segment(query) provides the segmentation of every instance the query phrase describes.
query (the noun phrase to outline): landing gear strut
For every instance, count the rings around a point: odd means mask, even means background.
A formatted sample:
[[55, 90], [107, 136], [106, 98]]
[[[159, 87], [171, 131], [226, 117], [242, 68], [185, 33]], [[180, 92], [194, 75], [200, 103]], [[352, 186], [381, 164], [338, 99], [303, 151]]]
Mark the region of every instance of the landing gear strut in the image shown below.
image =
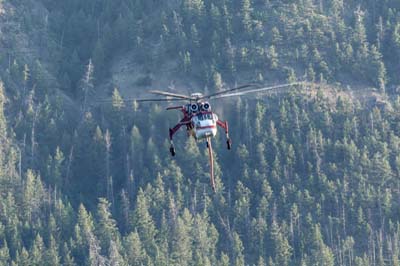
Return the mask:
[[174, 128], [170, 128], [169, 131], [169, 137], [171, 145], [169, 150], [170, 150], [171, 155], [174, 156], [176, 155], [175, 150], [172, 139], [173, 139], [173, 135], [178, 131], [181, 126], [186, 125], [186, 126], [190, 125], [190, 118], [185, 115], [185, 116]]
[[229, 131], [228, 122], [226, 121], [222, 121], [218, 120], [217, 123], [218, 126], [222, 127], [225, 131], [227, 142], [226, 140], [227, 145], [227, 149], [230, 150], [231, 148], [232, 143], [230, 138], [229, 135]]
[[227, 149], [230, 150], [231, 148], [232, 142], [230, 138], [228, 138], [226, 142], [227, 144]]
[[170, 152], [172, 156], [175, 156], [176, 155], [174, 146], [171, 144], [170, 148]]

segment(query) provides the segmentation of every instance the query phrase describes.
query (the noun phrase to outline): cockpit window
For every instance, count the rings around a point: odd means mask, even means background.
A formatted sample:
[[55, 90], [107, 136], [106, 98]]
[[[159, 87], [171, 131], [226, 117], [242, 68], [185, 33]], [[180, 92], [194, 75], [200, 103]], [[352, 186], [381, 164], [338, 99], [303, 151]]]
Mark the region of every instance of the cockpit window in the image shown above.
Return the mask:
[[205, 114], [198, 114], [197, 116], [200, 121], [207, 120], [212, 120], [213, 118], [212, 114], [211, 113], [207, 113]]

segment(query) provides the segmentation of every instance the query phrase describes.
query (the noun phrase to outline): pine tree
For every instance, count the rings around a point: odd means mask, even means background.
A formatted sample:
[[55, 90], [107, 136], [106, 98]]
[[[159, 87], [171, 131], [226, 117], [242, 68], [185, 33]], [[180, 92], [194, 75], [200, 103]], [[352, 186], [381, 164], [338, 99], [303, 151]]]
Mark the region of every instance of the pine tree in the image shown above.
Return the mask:
[[76, 266], [76, 264], [74, 258], [73, 258], [70, 250], [66, 243], [64, 243], [62, 250], [62, 265], [69, 266]]
[[245, 34], [250, 35], [252, 30], [251, 11], [251, 1], [249, 0], [242, 0], [241, 13], [241, 20], [243, 29]]
[[130, 233], [129, 235], [124, 238], [123, 243], [127, 256], [127, 261], [128, 265], [135, 266], [139, 266], [144, 265], [147, 255], [145, 250], [140, 239], [139, 235], [136, 230], [135, 231]]
[[131, 265], [127, 263], [124, 258], [120, 253], [119, 248], [117, 243], [112, 240], [110, 240], [109, 247], [109, 265], [112, 266], [126, 266]]
[[250, 227], [250, 198], [251, 192], [248, 188], [244, 186], [242, 182], [238, 181], [236, 189], [236, 198], [234, 210], [235, 216], [234, 223], [240, 232], [247, 232]]
[[230, 264], [229, 256], [227, 254], [223, 253], [222, 252], [220, 261], [218, 265], [219, 266], [229, 266]]
[[[1, 248], [0, 249], [0, 266], [3, 266], [10, 265], [10, 256], [8, 246], [6, 241], [5, 240]], [[1, 231], [1, 227], [0, 229]]]
[[230, 14], [229, 10], [227, 6], [227, 3], [224, 3], [221, 9], [222, 18], [223, 30], [228, 37], [233, 34], [232, 20], [232, 16]]
[[220, 27], [221, 19], [221, 13], [219, 7], [213, 3], [211, 3], [210, 10], [210, 19], [209, 26], [214, 29], [219, 33], [222, 32], [222, 28]]
[[265, 242], [267, 229], [267, 225], [266, 218], [260, 216], [252, 219], [251, 226], [251, 231], [250, 242], [248, 246], [250, 246], [250, 250], [252, 251], [252, 257], [257, 257], [255, 256], [260, 255], [258, 264], [260, 265], [260, 260], [262, 261], [262, 265], [265, 265], [262, 255], [263, 257], [265, 254]]
[[382, 59], [382, 56], [378, 50], [376, 46], [372, 45], [370, 51], [370, 58], [371, 56], [370, 63], [370, 68], [369, 75], [374, 78], [373, 79], [374, 84], [383, 92], [385, 91], [386, 77], [386, 69]]
[[13, 266], [26, 265], [33, 265], [32, 262], [32, 260], [30, 259], [28, 251], [23, 247], [20, 253], [17, 250], [16, 255], [15, 264], [13, 260]]
[[186, 52], [180, 53], [180, 55], [182, 59], [182, 63], [183, 71], [186, 73], [190, 73], [191, 69], [192, 71], [192, 66], [191, 53], [188, 51], [184, 51]]
[[35, 266], [40, 266], [45, 265], [44, 256], [45, 248], [44, 243], [42, 238], [38, 233], [32, 245], [30, 252], [30, 257], [29, 255], [30, 261], [30, 265]]
[[365, 26], [364, 23], [364, 18], [365, 12], [360, 9], [360, 5], [357, 10], [354, 12], [355, 18], [354, 37], [353, 37], [355, 42], [359, 47], [363, 46], [366, 42], [367, 39]]
[[112, 104], [113, 108], [117, 110], [117, 111], [121, 111], [125, 106], [125, 105], [124, 101], [119, 92], [117, 88], [114, 88], [112, 96]]
[[241, 240], [239, 235], [235, 232], [233, 234], [233, 243], [232, 250], [233, 256], [232, 261], [235, 263], [232, 265], [237, 266], [244, 266], [245, 264], [245, 259], [243, 253], [244, 249], [242, 240]]
[[110, 203], [104, 198], [100, 198], [97, 208], [97, 223], [96, 230], [98, 238], [101, 244], [102, 250], [110, 250], [109, 244], [112, 242], [115, 244], [119, 242], [120, 240], [118, 229], [116, 225], [116, 221], [112, 218], [112, 214], [110, 212]]
[[3, 185], [3, 179], [6, 175], [6, 174], [3, 169], [2, 169], [5, 162], [7, 149], [9, 146], [9, 140], [7, 136], [7, 126], [6, 119], [4, 111], [6, 100], [4, 86], [3, 82], [0, 79], [0, 168], [0, 184]]
[[223, 84], [221, 74], [219, 72], [215, 71], [213, 74], [213, 81], [212, 85], [215, 91], [220, 91], [222, 88]]
[[154, 255], [155, 249], [155, 238], [157, 231], [153, 220], [149, 212], [149, 205], [144, 193], [142, 189], [139, 190], [137, 197], [136, 205], [133, 214], [133, 219], [132, 228], [136, 228], [137, 232], [138, 232], [141, 239], [145, 248], [149, 253], [149, 255]]
[[198, 214], [194, 217], [191, 235], [192, 235], [193, 243], [192, 248], [195, 253], [193, 257], [196, 264], [215, 265], [216, 261], [215, 255], [217, 240], [218, 242], [218, 233], [213, 225], [211, 225], [207, 222], [208, 218], [205, 213], [202, 215]]
[[77, 259], [77, 263], [83, 264], [85, 261], [90, 264], [102, 263], [106, 260], [100, 255], [101, 249], [100, 244], [94, 233], [95, 228], [93, 219], [90, 213], [88, 213], [85, 207], [81, 204], [78, 211], [78, 219], [77, 224], [75, 227], [75, 237], [76, 245], [74, 254]]
[[310, 245], [311, 257], [308, 259], [308, 263], [311, 264], [321, 266], [333, 266], [335, 262], [334, 259], [333, 254], [331, 250], [324, 242], [321, 235], [320, 226], [317, 224], [313, 226], [312, 233], [312, 237]]
[[393, 27], [392, 40], [393, 42], [396, 47], [400, 48], [400, 23], [395, 23], [397, 24]]
[[83, 115], [86, 111], [87, 109], [87, 102], [89, 95], [93, 89], [94, 85], [93, 84], [93, 79], [94, 67], [90, 58], [89, 61], [87, 65], [86, 66], [86, 70], [81, 82], [82, 97], [83, 101], [82, 106], [82, 111]]
[[169, 224], [168, 226], [166, 216], [164, 210], [161, 215], [158, 237], [157, 238], [158, 254], [156, 257], [154, 261], [154, 265], [161, 266], [165, 266], [169, 261], [169, 242], [170, 236], [169, 238], [170, 229]]
[[307, 78], [310, 82], [314, 82], [316, 78], [316, 74], [311, 64], [309, 64], [308, 69], [307, 67], [306, 74]]
[[271, 237], [273, 241], [274, 245], [274, 249], [275, 257], [274, 261], [279, 265], [285, 266], [290, 265], [292, 252], [292, 248], [289, 243], [289, 242], [286, 237], [282, 231], [282, 227], [280, 227], [274, 220], [271, 227]]
[[48, 248], [45, 253], [45, 256], [44, 261], [46, 266], [56, 266], [61, 265], [60, 262], [60, 258], [56, 241], [52, 235], [50, 238], [50, 243]]
[[270, 68], [270, 69], [275, 70], [278, 68], [279, 61], [278, 58], [278, 53], [277, 53], [274, 45], [271, 45], [268, 49], [266, 53], [267, 58], [267, 62]]
[[193, 224], [193, 218], [187, 209], [184, 209], [182, 216], [177, 218], [177, 221], [173, 236], [171, 257], [172, 261], [175, 265], [189, 265], [189, 262], [191, 262], [192, 254], [192, 245], [191, 247], [192, 239], [190, 233], [191, 228]]
[[28, 221], [34, 220], [40, 212], [40, 208], [43, 203], [44, 197], [45, 192], [43, 186], [40, 176], [35, 175], [32, 170], [28, 170], [26, 177], [26, 182], [24, 187], [23, 196], [24, 201], [23, 206], [25, 216]]
[[191, 34], [190, 34], [193, 47], [193, 50], [198, 49], [200, 46], [200, 37], [199, 33], [195, 24], [192, 24], [190, 31]]
[[266, 264], [264, 261], [263, 257], [259, 257], [259, 259], [257, 265], [258, 266], [265, 266]]
[[183, 3], [184, 10], [189, 21], [192, 21], [193, 19], [198, 21], [205, 13], [205, 7], [203, 1], [204, 0], [184, 0]]
[[50, 158], [50, 160], [49, 164], [50, 168], [48, 171], [53, 184], [58, 188], [62, 187], [63, 181], [63, 163], [65, 159], [64, 155], [60, 148], [57, 146], [54, 156]]
[[272, 40], [271, 38], [272, 45], [279, 47], [282, 41], [282, 37], [280, 32], [279, 31], [277, 27], [273, 27], [271, 30], [271, 36]]

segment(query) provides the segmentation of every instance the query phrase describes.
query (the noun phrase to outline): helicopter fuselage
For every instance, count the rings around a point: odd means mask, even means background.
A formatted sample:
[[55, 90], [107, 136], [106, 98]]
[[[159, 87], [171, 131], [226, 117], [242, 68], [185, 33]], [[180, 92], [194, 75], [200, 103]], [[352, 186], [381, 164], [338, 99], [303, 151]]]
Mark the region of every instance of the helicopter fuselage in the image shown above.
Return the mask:
[[215, 137], [217, 133], [217, 126], [218, 116], [215, 114], [211, 112], [205, 111], [192, 115], [191, 119], [190, 132], [193, 137], [197, 140], [204, 139], [210, 137]]
[[170, 140], [172, 145], [172, 136], [178, 131], [181, 126], [186, 126], [187, 130], [189, 136], [193, 136], [196, 140], [207, 139], [215, 137], [217, 133], [217, 126], [221, 127], [225, 130], [226, 136], [230, 143], [228, 132], [228, 125], [227, 121], [220, 121], [217, 115], [211, 111], [211, 106], [208, 102], [196, 101], [182, 106], [167, 107], [167, 110], [180, 109], [184, 116], [178, 124], [174, 128], [170, 128]]
[[[265, 87], [261, 87], [255, 84], [248, 84], [237, 87], [215, 92], [204, 96], [202, 93], [192, 93], [190, 96], [177, 93], [154, 90], [150, 91], [150, 93], [161, 95], [168, 98], [160, 99], [141, 99], [140, 102], [147, 102], [151, 101], [155, 102], [164, 101], [178, 101], [187, 100], [190, 102], [184, 105], [167, 107], [167, 110], [180, 110], [184, 116], [174, 127], [169, 129], [170, 149], [169, 149], [172, 156], [176, 155], [173, 141], [173, 137], [178, 130], [182, 127], [186, 127], [189, 137], [193, 136], [196, 140], [205, 139], [209, 153], [210, 167], [210, 179], [213, 190], [215, 191], [215, 187], [213, 167], [213, 159], [211, 139], [217, 135], [217, 127], [221, 127], [225, 132], [227, 149], [231, 149], [231, 141], [229, 135], [229, 131], [228, 122], [219, 120], [218, 116], [212, 112], [210, 104], [204, 100], [206, 100], [245, 95], [245, 94], [263, 92], [290, 87], [296, 85], [305, 84], [302, 82], [294, 82], [292, 83]], [[252, 87], [256, 87], [253, 89], [248, 89]]]

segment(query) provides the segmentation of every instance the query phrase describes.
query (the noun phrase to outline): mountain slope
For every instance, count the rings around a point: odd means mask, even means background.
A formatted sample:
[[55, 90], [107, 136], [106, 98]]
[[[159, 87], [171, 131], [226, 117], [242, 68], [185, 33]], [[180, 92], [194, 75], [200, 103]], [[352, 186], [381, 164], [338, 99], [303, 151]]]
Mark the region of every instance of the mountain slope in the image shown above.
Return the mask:
[[[0, 90], [0, 265], [284, 265], [399, 265], [399, 205], [400, 143], [398, 82], [399, 52], [399, 1], [382, 0], [379, 7], [369, 1], [224, 1], [198, 0], [166, 1], [87, 0], [55, 1], [39, 0], [31, 1], [3, 0], [0, 18], [0, 76], [2, 81]], [[175, 140], [177, 156], [171, 159], [168, 152], [168, 128], [179, 120], [178, 112], [164, 112], [165, 105], [151, 104], [132, 107], [129, 103], [97, 104], [94, 99], [109, 97], [116, 86], [126, 96], [144, 95], [149, 88], [169, 86], [178, 91], [209, 89], [210, 93], [228, 84], [256, 81], [264, 84], [291, 81], [298, 79], [316, 82], [315, 88], [210, 103], [221, 118], [229, 121], [234, 148], [226, 151], [224, 135], [220, 134], [214, 139], [217, 192], [213, 193], [209, 185], [208, 166], [205, 143], [188, 140], [184, 131], [178, 133]]]

